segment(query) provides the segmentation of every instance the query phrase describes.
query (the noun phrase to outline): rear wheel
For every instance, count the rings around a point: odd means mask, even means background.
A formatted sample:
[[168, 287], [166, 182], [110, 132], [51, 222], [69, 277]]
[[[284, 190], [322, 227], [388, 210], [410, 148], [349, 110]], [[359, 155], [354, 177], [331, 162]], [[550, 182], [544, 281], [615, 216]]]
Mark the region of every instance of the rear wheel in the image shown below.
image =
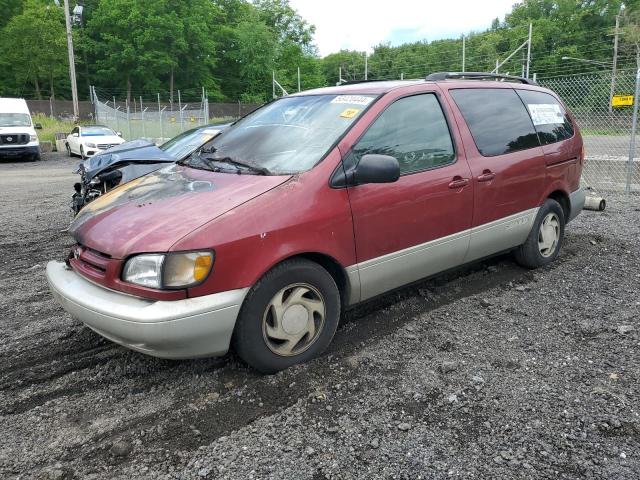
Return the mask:
[[324, 351], [333, 338], [339, 321], [341, 305], [339, 291], [334, 280], [326, 270], [316, 263], [303, 259], [294, 259], [282, 263], [267, 273], [248, 293], [238, 318], [234, 332], [233, 345], [239, 356], [252, 367], [264, 373], [274, 373], [295, 364], [305, 362], [315, 357]]
[[533, 269], [553, 262], [558, 255], [563, 242], [565, 223], [564, 211], [558, 202], [552, 199], [547, 199], [539, 211], [530, 234], [524, 244], [519, 247], [514, 253], [517, 262], [524, 267]]

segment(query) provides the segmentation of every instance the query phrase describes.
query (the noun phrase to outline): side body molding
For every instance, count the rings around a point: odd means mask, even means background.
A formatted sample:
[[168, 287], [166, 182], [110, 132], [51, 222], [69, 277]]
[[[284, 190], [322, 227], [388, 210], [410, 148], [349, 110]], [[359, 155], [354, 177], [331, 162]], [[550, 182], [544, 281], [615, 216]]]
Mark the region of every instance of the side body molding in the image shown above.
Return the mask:
[[463, 231], [362, 262], [346, 268], [347, 275], [352, 287], [349, 305], [363, 301], [385, 292], [460, 265], [521, 245], [526, 239], [530, 232], [539, 209], [534, 208]]

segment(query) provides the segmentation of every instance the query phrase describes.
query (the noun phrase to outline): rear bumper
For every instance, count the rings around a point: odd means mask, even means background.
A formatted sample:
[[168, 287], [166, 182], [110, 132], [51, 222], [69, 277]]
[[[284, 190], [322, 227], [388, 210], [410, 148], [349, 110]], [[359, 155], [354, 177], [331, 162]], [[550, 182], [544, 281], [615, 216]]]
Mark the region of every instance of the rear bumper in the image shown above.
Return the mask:
[[248, 289], [232, 290], [211, 295], [176, 301], [154, 301], [128, 295], [98, 286], [88, 281], [60, 262], [49, 262], [46, 269], [48, 282], [53, 295], [67, 312], [107, 339], [134, 350], [161, 358], [191, 358], [224, 355], [228, 350], [236, 319]]
[[579, 189], [570, 194], [570, 214], [567, 222], [573, 220], [582, 210], [584, 206], [586, 194], [584, 188], [577, 188]]

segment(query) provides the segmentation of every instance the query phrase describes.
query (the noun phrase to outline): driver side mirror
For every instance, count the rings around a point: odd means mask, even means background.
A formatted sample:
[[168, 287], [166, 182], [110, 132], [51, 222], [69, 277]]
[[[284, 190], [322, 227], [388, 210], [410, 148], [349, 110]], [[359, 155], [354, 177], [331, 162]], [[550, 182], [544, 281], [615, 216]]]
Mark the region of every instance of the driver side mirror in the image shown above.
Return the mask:
[[42, 130], [41, 129], [43, 128], [42, 125], [43, 124], [37, 123], [35, 124], [34, 125], [34, 129]]
[[79, 137], [79, 133], [77, 132], [75, 132], [71, 134], [73, 135], [71, 136], [75, 137]]
[[118, 131], [116, 133], [117, 136], [122, 137], [122, 132]]
[[369, 154], [362, 156], [358, 164], [352, 172], [351, 177], [351, 183], [355, 185], [374, 183], [392, 183], [398, 181], [400, 174], [400, 168], [398, 160], [392, 156], [376, 154]]

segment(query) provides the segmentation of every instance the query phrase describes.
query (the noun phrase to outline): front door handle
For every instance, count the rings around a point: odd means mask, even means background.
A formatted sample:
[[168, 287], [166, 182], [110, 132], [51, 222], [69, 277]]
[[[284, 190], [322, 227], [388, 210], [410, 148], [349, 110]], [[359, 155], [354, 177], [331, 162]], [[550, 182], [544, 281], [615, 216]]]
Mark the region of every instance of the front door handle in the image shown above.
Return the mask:
[[462, 188], [468, 185], [469, 183], [469, 179], [460, 177], [461, 176], [455, 176], [449, 184], [449, 188], [452, 189], [457, 189]]
[[482, 174], [477, 177], [477, 181], [480, 182], [485, 182], [493, 180], [495, 177], [495, 173], [494, 173], [490, 170], [486, 169], [488, 170], [484, 170]]

